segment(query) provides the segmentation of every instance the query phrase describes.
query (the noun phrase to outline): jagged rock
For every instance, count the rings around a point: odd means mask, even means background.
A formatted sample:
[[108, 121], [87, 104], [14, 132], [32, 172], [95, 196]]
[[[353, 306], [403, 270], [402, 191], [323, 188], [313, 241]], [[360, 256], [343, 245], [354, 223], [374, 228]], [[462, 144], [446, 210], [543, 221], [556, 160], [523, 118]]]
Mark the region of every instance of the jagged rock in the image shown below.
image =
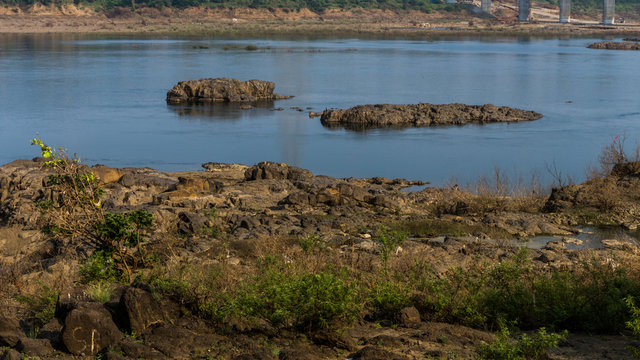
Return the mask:
[[587, 46], [588, 48], [595, 49], [618, 50], [640, 50], [640, 43], [634, 42], [622, 42], [606, 41], [602, 41], [604, 42], [593, 43]]
[[149, 346], [136, 342], [129, 338], [127, 338], [122, 340], [120, 344], [116, 348], [120, 350], [125, 355], [129, 358], [134, 359], [147, 359], [151, 360], [162, 359], [167, 359], [167, 356], [160, 352], [154, 349]]
[[404, 356], [395, 354], [391, 352], [374, 346], [369, 345], [364, 347], [355, 353], [348, 357], [354, 360], [408, 360], [408, 358]]
[[205, 227], [209, 220], [204, 216], [196, 213], [186, 212], [181, 212], [178, 214], [178, 218], [180, 221], [178, 224], [178, 232], [185, 234], [200, 234]]
[[290, 96], [281, 95], [273, 93], [275, 86], [273, 82], [257, 80], [239, 81], [241, 80], [226, 78], [208, 78], [206, 79], [182, 81], [175, 85], [167, 94], [167, 102], [171, 104], [176, 104], [192, 102], [197, 103], [220, 102], [253, 102], [261, 100], [273, 100], [290, 98]]
[[152, 327], [140, 337], [146, 344], [156, 349], [166, 355], [172, 358], [191, 358], [190, 354], [194, 351], [199, 350], [207, 350], [215, 340], [215, 336], [205, 333], [189, 330], [182, 327], [164, 323]]
[[6, 346], [13, 347], [17, 345], [21, 338], [25, 337], [24, 333], [21, 329], [19, 321], [17, 318], [9, 317], [0, 314], [0, 347]]
[[508, 122], [529, 121], [538, 119], [543, 116], [535, 112], [505, 107], [498, 107], [490, 104], [482, 105], [446, 104], [442, 105], [424, 104], [396, 105], [388, 104], [381, 104], [377, 105], [361, 105], [349, 109], [337, 110], [325, 110], [321, 117], [321, 123], [328, 127], [342, 127], [353, 130], [364, 130], [372, 128], [397, 127], [417, 127], [447, 125], [462, 125], [470, 123], [477, 123], [481, 124], [497, 122]]
[[116, 325], [113, 321], [110, 313], [101, 304], [93, 303], [87, 303], [71, 311], [67, 316], [65, 320], [65, 326], [62, 333], [62, 339], [64, 344], [70, 353], [77, 355], [89, 356], [97, 354], [106, 347], [116, 345], [123, 336]]
[[82, 288], [78, 287], [73, 287], [64, 290], [59, 293], [58, 298], [56, 305], [55, 316], [60, 319], [65, 319], [68, 314], [73, 310], [78, 308], [83, 304], [93, 301], [92, 297]]
[[18, 351], [14, 349], [8, 349], [0, 356], [0, 360], [22, 360], [23, 358], [22, 354]]
[[130, 329], [133, 333], [140, 334], [144, 332], [147, 328], [155, 324], [164, 323], [174, 323], [179, 314], [179, 310], [173, 304], [168, 301], [159, 302], [148, 292], [139, 288], [128, 287], [125, 291], [121, 299], [121, 305], [125, 310], [128, 317]]
[[54, 353], [55, 351], [48, 339], [42, 339], [22, 338], [16, 347], [16, 349], [23, 353], [27, 355], [36, 357], [48, 355]]
[[269, 162], [262, 162], [251, 167], [245, 171], [245, 179], [248, 181], [263, 179], [277, 179], [300, 180], [309, 178], [313, 176], [311, 171], [293, 166], [290, 166], [286, 164]]

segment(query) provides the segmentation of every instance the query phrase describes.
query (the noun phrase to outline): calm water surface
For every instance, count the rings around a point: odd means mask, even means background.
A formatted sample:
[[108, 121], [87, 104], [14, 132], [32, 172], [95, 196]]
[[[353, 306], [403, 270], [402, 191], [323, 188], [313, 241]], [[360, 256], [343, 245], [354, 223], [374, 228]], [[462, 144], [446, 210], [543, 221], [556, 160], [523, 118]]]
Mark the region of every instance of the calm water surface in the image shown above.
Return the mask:
[[[328, 40], [128, 39], [106, 39], [71, 36], [0, 36], [0, 163], [37, 156], [37, 151], [27, 143], [38, 132], [46, 142], [70, 149], [88, 162], [119, 166], [147, 166], [165, 170], [196, 170], [207, 161], [253, 164], [265, 160], [284, 162], [307, 168], [315, 173], [341, 177], [399, 177], [443, 183], [454, 177], [467, 180], [491, 172], [494, 166], [510, 171], [527, 173], [533, 170], [544, 172], [545, 164], [555, 162], [563, 172], [581, 181], [585, 168], [612, 138], [626, 132], [631, 144], [640, 137], [640, 52], [591, 50], [584, 47], [594, 39], [548, 40], [360, 40], [354, 39]], [[289, 107], [312, 108], [312, 112], [372, 103], [416, 103], [420, 102], [439, 103], [497, 104], [534, 110], [545, 115], [539, 121], [516, 124], [356, 132], [323, 128], [318, 118], [313, 119]], [[165, 94], [177, 81], [222, 76], [245, 80], [254, 78], [276, 82], [276, 92], [296, 96], [292, 99], [277, 101], [274, 105], [246, 110], [228, 106], [208, 107], [176, 107], [165, 104]], [[253, 43], [262, 49], [251, 52], [242, 48]]]

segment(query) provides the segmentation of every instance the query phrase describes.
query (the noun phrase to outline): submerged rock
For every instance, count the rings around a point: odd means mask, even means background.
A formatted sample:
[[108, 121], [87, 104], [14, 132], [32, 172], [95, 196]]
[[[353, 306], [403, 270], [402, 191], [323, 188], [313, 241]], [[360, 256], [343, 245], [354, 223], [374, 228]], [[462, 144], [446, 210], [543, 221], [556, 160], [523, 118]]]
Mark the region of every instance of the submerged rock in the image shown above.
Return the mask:
[[606, 41], [602, 42], [594, 43], [588, 45], [588, 48], [595, 49], [618, 50], [640, 50], [640, 43], [636, 42], [621, 42]]
[[230, 102], [253, 102], [263, 100], [273, 100], [290, 98], [290, 96], [281, 95], [273, 93], [275, 86], [273, 82], [257, 80], [239, 81], [241, 80], [226, 78], [208, 78], [206, 79], [181, 81], [168, 91], [166, 101], [170, 104], [193, 103]]
[[321, 121], [324, 126], [331, 127], [342, 127], [352, 130], [364, 130], [372, 128], [397, 127], [418, 127], [448, 125], [462, 125], [470, 123], [483, 124], [497, 122], [510, 122], [529, 121], [538, 119], [543, 116], [536, 112], [505, 107], [500, 107], [489, 104], [483, 105], [448, 104], [441, 105], [425, 104], [394, 105], [389, 104], [380, 104], [376, 105], [360, 105], [349, 109], [335, 110], [325, 110], [321, 116]]

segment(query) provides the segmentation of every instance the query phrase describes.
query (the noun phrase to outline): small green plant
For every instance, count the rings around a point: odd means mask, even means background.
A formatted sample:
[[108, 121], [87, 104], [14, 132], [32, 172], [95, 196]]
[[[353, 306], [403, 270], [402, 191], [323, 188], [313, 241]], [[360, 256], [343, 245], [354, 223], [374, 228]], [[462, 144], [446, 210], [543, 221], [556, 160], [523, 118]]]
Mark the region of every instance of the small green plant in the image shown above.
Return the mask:
[[379, 249], [378, 250], [381, 257], [386, 268], [389, 259], [394, 252], [403, 244], [407, 237], [406, 233], [391, 230], [385, 226], [381, 226], [378, 230], [377, 237], [377, 241], [379, 245]]
[[250, 51], [254, 51], [258, 50], [258, 47], [256, 45], [250, 44], [245, 47], [245, 50]]
[[[626, 322], [627, 329], [628, 327], [636, 337], [640, 338], [640, 309], [636, 306], [633, 298], [630, 296], [625, 299], [625, 300], [631, 314], [631, 319]], [[636, 359], [640, 359], [640, 347], [629, 345], [627, 348]]]
[[41, 324], [45, 324], [52, 320], [54, 316], [58, 296], [58, 292], [43, 284], [39, 284], [40, 288], [38, 294], [34, 295], [21, 295], [17, 297], [18, 301], [24, 304], [26, 304], [31, 313], [39, 320]]
[[97, 282], [90, 285], [88, 289], [89, 294], [93, 300], [98, 302], [105, 303], [109, 301], [114, 289], [114, 285], [108, 282], [101, 281], [103, 282]]
[[298, 237], [298, 244], [303, 250], [307, 255], [315, 249], [321, 249], [324, 247], [324, 243], [322, 237], [317, 234], [310, 233], [306, 235]]
[[523, 334], [515, 341], [511, 339], [511, 334], [504, 322], [500, 322], [500, 331], [498, 332], [496, 341], [490, 344], [481, 343], [478, 351], [481, 359], [492, 360], [533, 360], [542, 359], [548, 350], [557, 347], [560, 342], [566, 340], [568, 332], [566, 330], [561, 333], [548, 333], [545, 328], [540, 328], [533, 337]]

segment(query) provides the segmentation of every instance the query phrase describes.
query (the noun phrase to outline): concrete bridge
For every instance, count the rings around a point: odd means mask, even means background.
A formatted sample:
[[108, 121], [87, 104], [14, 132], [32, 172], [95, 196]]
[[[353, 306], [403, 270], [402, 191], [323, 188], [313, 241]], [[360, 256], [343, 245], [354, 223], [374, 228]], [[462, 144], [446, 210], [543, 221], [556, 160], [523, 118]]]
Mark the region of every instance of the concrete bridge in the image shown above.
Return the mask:
[[[615, 0], [603, 0], [603, 17], [602, 24], [614, 24]], [[529, 21], [531, 13], [531, 0], [518, 0], [518, 21]], [[560, 23], [570, 23], [570, 14], [571, 0], [559, 0], [559, 8], [560, 6], [559, 19]], [[491, 0], [481, 0], [481, 10], [490, 15], [491, 5]]]

